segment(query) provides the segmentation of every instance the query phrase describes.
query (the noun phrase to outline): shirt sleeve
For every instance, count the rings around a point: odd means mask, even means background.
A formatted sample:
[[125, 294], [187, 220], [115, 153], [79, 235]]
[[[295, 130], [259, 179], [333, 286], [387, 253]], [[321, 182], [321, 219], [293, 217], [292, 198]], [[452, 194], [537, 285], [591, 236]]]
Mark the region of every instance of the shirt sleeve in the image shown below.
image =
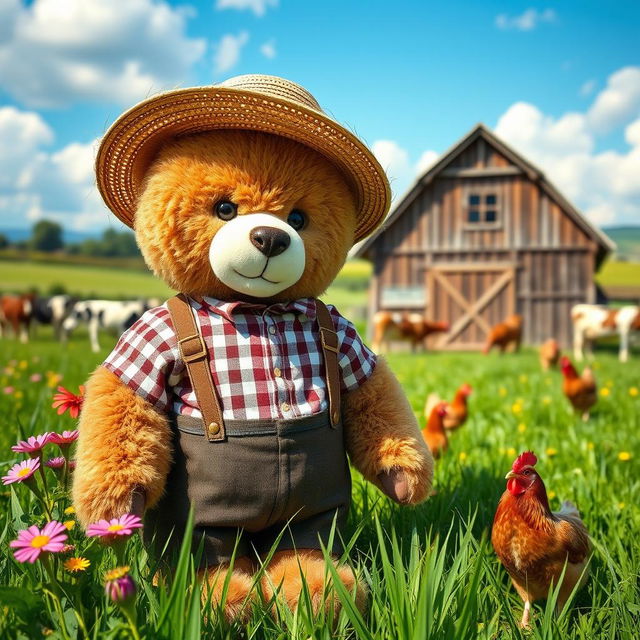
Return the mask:
[[362, 385], [372, 374], [376, 364], [376, 356], [363, 342], [353, 324], [342, 316], [333, 305], [327, 305], [333, 320], [338, 338], [339, 347], [338, 362], [341, 375], [341, 391], [348, 392], [356, 389]]
[[168, 379], [175, 374], [177, 359], [177, 342], [170, 319], [170, 315], [167, 307], [158, 307], [148, 311], [126, 331], [122, 335], [114, 349], [102, 365], [114, 374], [127, 386], [161, 412], [166, 412], [169, 407]]

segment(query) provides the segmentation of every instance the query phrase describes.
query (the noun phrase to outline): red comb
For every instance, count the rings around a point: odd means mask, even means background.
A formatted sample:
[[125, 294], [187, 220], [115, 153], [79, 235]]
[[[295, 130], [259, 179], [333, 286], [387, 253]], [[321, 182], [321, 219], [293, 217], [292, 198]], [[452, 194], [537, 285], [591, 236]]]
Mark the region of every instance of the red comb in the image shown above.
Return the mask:
[[535, 466], [537, 462], [537, 458], [532, 451], [525, 451], [515, 460], [512, 466], [512, 472], [517, 473], [525, 467], [528, 466]]

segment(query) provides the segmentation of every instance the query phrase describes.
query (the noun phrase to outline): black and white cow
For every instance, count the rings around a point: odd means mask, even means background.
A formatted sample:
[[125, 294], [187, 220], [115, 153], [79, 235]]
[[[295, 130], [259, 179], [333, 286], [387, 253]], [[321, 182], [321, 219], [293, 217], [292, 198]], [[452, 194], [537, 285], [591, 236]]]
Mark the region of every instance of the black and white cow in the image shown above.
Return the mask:
[[150, 307], [147, 301], [85, 300], [76, 303], [71, 313], [63, 323], [63, 329], [66, 337], [81, 324], [87, 324], [92, 352], [98, 352], [100, 348], [98, 340], [99, 329], [113, 329], [120, 334], [134, 324]]
[[64, 338], [62, 329], [62, 325], [64, 321], [70, 314], [76, 302], [70, 295], [57, 295], [50, 297], [38, 297], [33, 300], [31, 320], [33, 321], [33, 329], [37, 324], [46, 325], [52, 325], [55, 337], [60, 340]]

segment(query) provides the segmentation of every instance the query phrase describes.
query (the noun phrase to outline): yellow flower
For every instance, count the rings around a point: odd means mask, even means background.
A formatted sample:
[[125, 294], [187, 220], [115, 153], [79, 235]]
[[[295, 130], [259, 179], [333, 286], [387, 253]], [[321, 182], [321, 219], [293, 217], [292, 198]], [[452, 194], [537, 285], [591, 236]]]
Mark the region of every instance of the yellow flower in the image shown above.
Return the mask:
[[594, 443], [592, 442], [588, 442], [587, 445], [588, 450], [593, 450], [594, 448]]
[[507, 391], [506, 388], [502, 387], [501, 386], [498, 390], [498, 394], [502, 397], [504, 397], [507, 395]]
[[71, 530], [75, 527], [76, 521], [74, 520], [68, 520], [63, 523], [67, 530]]
[[523, 408], [521, 404], [517, 402], [513, 404], [511, 408], [513, 413], [516, 414], [518, 414], [522, 412]]
[[544, 405], [550, 405], [552, 400], [550, 396], [544, 396], [542, 399], [542, 401]]
[[639, 395], [639, 391], [637, 387], [634, 386], [629, 389], [629, 395], [632, 397], [636, 397]]
[[462, 451], [464, 452], [460, 452], [458, 457], [460, 462], [464, 462], [467, 458], [468, 457], [466, 452]]
[[512, 456], [516, 455], [516, 451], [515, 449], [511, 447], [506, 450], [507, 455]]
[[520, 423], [519, 425], [518, 423], [518, 430], [520, 433], [524, 433], [525, 432], [527, 428], [525, 424], [524, 423]]
[[519, 382], [523, 384], [527, 383], [528, 381], [528, 376], [524, 374], [521, 374], [519, 377]]
[[120, 567], [117, 567], [107, 572], [104, 576], [104, 580], [105, 582], [109, 581], [116, 580], [123, 577], [129, 573], [130, 567], [128, 566], [124, 566]]
[[549, 457], [553, 457], [554, 456], [558, 453], [557, 449], [550, 447], [546, 449], [546, 453]]
[[24, 397], [24, 393], [20, 390], [16, 390], [14, 394], [14, 397], [18, 400], [22, 399]]
[[23, 370], [27, 368], [28, 364], [27, 361], [23, 360], [19, 362], [19, 368]]
[[619, 502], [617, 506], [618, 506], [618, 508], [622, 510], [623, 509], [624, 509], [626, 505], [625, 504], [624, 502]]
[[71, 557], [63, 563], [64, 568], [68, 571], [73, 572], [85, 571], [90, 565], [90, 561], [83, 557]]
[[64, 514], [71, 515], [71, 514], [75, 514], [76, 511], [74, 506], [69, 506], [64, 510]]
[[548, 498], [551, 499], [555, 498], [556, 496], [556, 492], [552, 490], [548, 492]]
[[621, 461], [628, 461], [632, 458], [632, 454], [627, 451], [623, 451], [618, 454], [618, 459]]
[[600, 390], [600, 394], [602, 397], [606, 397], [610, 395], [610, 391], [609, 388], [605, 387]]

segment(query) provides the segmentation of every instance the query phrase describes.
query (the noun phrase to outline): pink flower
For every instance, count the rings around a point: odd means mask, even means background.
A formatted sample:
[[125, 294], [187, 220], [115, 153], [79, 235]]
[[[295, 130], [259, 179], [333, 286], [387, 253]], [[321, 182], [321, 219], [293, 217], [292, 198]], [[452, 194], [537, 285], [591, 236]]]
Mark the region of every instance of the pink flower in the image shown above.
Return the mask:
[[66, 460], [63, 456], [59, 456], [50, 459], [45, 462], [45, 466], [49, 467], [53, 469], [59, 469], [64, 467]]
[[7, 386], [3, 388], [3, 393], [9, 395], [13, 393], [15, 389], [14, 388], [13, 386]]
[[80, 431], [76, 430], [70, 431], [66, 430], [61, 434], [55, 433], [51, 433], [50, 439], [49, 441], [55, 444], [62, 445], [67, 445], [72, 443], [77, 440]]
[[44, 447], [50, 440], [51, 432], [46, 432], [37, 436], [31, 436], [25, 441], [19, 441], [18, 444], [11, 447], [14, 452], [34, 454], [42, 450]]
[[6, 485], [27, 480], [32, 477], [35, 472], [40, 468], [40, 462], [39, 458], [31, 458], [14, 465], [9, 471], [7, 475], [2, 478], [3, 485]]
[[109, 521], [103, 519], [96, 523], [88, 525], [86, 533], [87, 537], [99, 537], [113, 540], [120, 536], [130, 536], [134, 529], [142, 528], [143, 525], [141, 519], [136, 515], [130, 514], [126, 514], [118, 518], [114, 518]]
[[20, 562], [27, 562], [34, 563], [42, 553], [50, 552], [55, 553], [62, 551], [67, 537], [64, 525], [56, 521], [50, 521], [41, 531], [35, 524], [27, 529], [19, 531], [17, 540], [10, 541], [10, 547], [18, 549], [14, 554], [15, 558]]
[[40, 382], [42, 379], [42, 375], [39, 373], [35, 373], [31, 375], [29, 379], [32, 382]]
[[125, 604], [134, 598], [136, 593], [136, 586], [134, 580], [128, 573], [129, 567], [119, 567], [108, 572], [105, 576], [105, 593], [112, 601], [121, 605]]
[[79, 415], [82, 405], [84, 397], [84, 386], [79, 386], [79, 395], [74, 394], [62, 386], [58, 386], [57, 391], [59, 392], [54, 395], [54, 401], [52, 404], [52, 408], [57, 408], [58, 415], [61, 415], [68, 410], [71, 417], [75, 419]]

